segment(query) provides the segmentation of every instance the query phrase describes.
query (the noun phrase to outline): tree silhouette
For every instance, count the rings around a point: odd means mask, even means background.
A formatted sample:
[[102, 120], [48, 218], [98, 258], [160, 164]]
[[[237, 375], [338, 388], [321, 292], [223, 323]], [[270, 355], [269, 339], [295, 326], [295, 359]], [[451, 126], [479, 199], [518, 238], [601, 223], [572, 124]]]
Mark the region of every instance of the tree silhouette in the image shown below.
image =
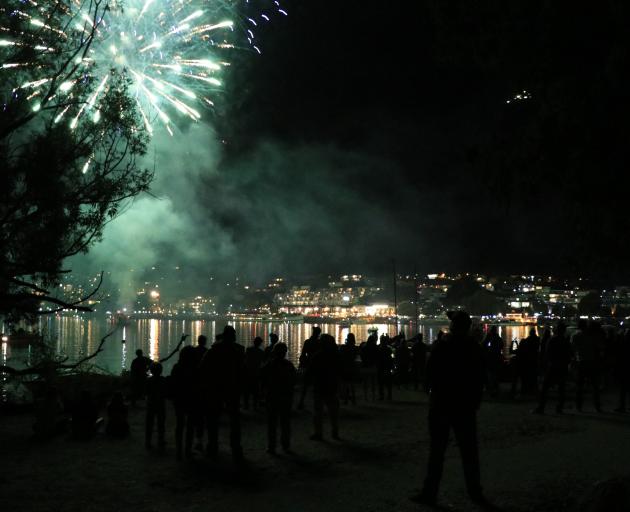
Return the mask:
[[[48, 302], [62, 308], [89, 310], [81, 301], [70, 304], [50, 293], [50, 287], [58, 283], [64, 272], [63, 260], [85, 251], [102, 236], [103, 227], [120, 213], [126, 202], [148, 188], [153, 173], [138, 166], [138, 160], [146, 151], [148, 138], [134, 100], [129, 93], [129, 80], [124, 73], [112, 73], [106, 90], [93, 101], [95, 85], [79, 64], [87, 56], [99, 22], [84, 26], [84, 36], [79, 38], [52, 37], [50, 31], [32, 27], [28, 19], [15, 15], [11, 20], [10, 32], [21, 44], [1, 47], [1, 62], [26, 63], [18, 72], [0, 73], [0, 94], [4, 95], [5, 109], [0, 115], [0, 284], [0, 314], [16, 319], [42, 314], [41, 302]], [[43, 73], [48, 79], [39, 94], [39, 106], [35, 109], [20, 85]], [[42, 15], [48, 23], [71, 23], [72, 19], [64, 19], [65, 0], [57, 2]], [[90, 19], [99, 20], [108, 4], [105, 0], [85, 0], [83, 4]], [[99, 120], [85, 114], [72, 124], [61, 115], [67, 111], [71, 119], [86, 106], [98, 113]], [[63, 97], [59, 92], [59, 84], [75, 82], [71, 92]], [[7, 9], [21, 3], [9, 0]]]

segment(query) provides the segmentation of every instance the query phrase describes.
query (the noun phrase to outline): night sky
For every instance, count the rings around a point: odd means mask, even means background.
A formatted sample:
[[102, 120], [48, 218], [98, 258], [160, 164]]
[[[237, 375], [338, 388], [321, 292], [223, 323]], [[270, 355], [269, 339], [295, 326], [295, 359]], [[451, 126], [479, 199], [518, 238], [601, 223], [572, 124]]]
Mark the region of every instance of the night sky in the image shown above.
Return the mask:
[[389, 276], [394, 258], [401, 272], [475, 272], [489, 274], [543, 274], [601, 279], [601, 284], [630, 284], [628, 190], [630, 47], [628, 2], [598, 2], [597, 7], [532, 1], [486, 2], [321, 0], [285, 3], [289, 16], [276, 15], [255, 32], [262, 54], [238, 48], [225, 57], [231, 62], [223, 91], [216, 91], [216, 108], [195, 125], [182, 125], [176, 138], [157, 134], [148, 155], [157, 172], [152, 195], [138, 199], [130, 210], [108, 226], [103, 239], [86, 257], [90, 271], [107, 270], [127, 284], [128, 268], [181, 267], [191, 287], [178, 282], [180, 289], [196, 291], [200, 276], [240, 277], [261, 285], [274, 276], [296, 277], [356, 273]]
[[[626, 279], [627, 213], [625, 183], [628, 141], [628, 67], [627, 3], [605, 1], [589, 7], [545, 2], [342, 1], [287, 3], [289, 15], [258, 31], [264, 54], [255, 58], [246, 56], [231, 76], [241, 95], [228, 97], [217, 117], [218, 132], [227, 140], [225, 167], [257, 153], [263, 140], [292, 152], [298, 149], [337, 151], [367, 164], [338, 166], [336, 172], [295, 177], [300, 167], [275, 178], [279, 187], [298, 179], [300, 194], [331, 194], [348, 193], [354, 206], [329, 219], [342, 234], [334, 240], [354, 249], [344, 264], [358, 264], [370, 269], [384, 268], [392, 256], [418, 268], [494, 272], [543, 272], [595, 274], [616, 279]], [[331, 247], [322, 239], [315, 242], [330, 258], [331, 267], [343, 267], [343, 247]], [[248, 230], [236, 207], [222, 222], [227, 229]], [[294, 239], [297, 252], [309, 234], [326, 236], [307, 222]], [[370, 236], [370, 210], [378, 210], [382, 222]], [[513, 97], [526, 90], [530, 98], [519, 101]], [[221, 200], [214, 202], [218, 209], [226, 208]]]

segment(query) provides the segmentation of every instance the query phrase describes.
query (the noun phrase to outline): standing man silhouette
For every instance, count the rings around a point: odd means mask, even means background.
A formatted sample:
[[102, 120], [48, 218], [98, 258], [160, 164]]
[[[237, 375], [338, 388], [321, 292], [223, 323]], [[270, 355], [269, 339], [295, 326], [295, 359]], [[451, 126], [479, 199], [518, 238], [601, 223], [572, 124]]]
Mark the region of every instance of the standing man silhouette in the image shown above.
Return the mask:
[[482, 347], [469, 334], [472, 322], [469, 315], [463, 311], [455, 311], [448, 314], [451, 321], [449, 334], [433, 345], [427, 367], [427, 388], [430, 394], [428, 422], [430, 437], [430, 449], [426, 479], [421, 493], [411, 498], [413, 501], [425, 504], [435, 504], [443, 469], [444, 456], [449, 440], [449, 431], [453, 430], [461, 455], [468, 494], [475, 503], [482, 504], [486, 502], [481, 488], [477, 436], [477, 411], [480, 406], [485, 378], [484, 356]]
[[241, 391], [244, 374], [244, 347], [236, 342], [236, 331], [232, 326], [226, 325], [220, 341], [215, 342], [205, 355], [201, 363], [200, 372], [202, 378], [205, 382], [205, 390], [208, 407], [208, 443], [205, 454], [209, 457], [217, 456], [218, 450], [219, 421], [222, 411], [226, 412], [229, 420], [230, 436], [230, 443], [233, 457], [236, 462], [243, 462], [243, 453], [241, 443], [240, 404]]
[[136, 358], [132, 361], [130, 369], [131, 387], [131, 402], [134, 407], [136, 404], [137, 400], [144, 398], [146, 390], [146, 385], [148, 377], [148, 372], [152, 361], [144, 355], [142, 350], [138, 349], [136, 352]]
[[538, 405], [532, 412], [535, 414], [544, 414], [545, 408], [550, 387], [554, 385], [558, 385], [558, 402], [556, 408], [556, 413], [562, 414], [564, 407], [566, 382], [568, 377], [569, 367], [572, 357], [572, 346], [566, 334], [566, 326], [563, 322], [559, 322], [555, 328], [553, 335], [546, 344], [545, 357], [545, 363], [546, 367]]

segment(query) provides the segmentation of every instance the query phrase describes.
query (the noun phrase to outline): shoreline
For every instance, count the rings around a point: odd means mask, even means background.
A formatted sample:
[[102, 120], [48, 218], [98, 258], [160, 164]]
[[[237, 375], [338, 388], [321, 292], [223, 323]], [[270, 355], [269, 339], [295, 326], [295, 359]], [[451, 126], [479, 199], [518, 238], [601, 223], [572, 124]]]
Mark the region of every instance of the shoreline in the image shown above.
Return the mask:
[[[348, 318], [322, 317], [291, 315], [286, 316], [274, 315], [228, 314], [224, 315], [204, 314], [182, 314], [174, 315], [150, 313], [142, 314], [142, 313], [119, 316], [97, 312], [63, 312], [56, 315], [62, 318], [104, 319], [124, 325], [126, 320], [175, 320], [198, 321], [221, 321], [287, 323], [295, 323], [355, 326], [374, 325], [404, 325], [413, 326], [416, 322], [412, 317], [399, 316], [397, 320], [393, 317]], [[519, 327], [540, 325], [533, 321], [499, 320], [483, 320], [479, 317], [472, 317], [484, 325], [512, 326]], [[450, 320], [446, 317], [431, 318], [425, 317], [418, 321], [419, 325], [435, 326], [448, 325]], [[571, 318], [545, 318], [545, 323], [561, 321], [569, 323], [575, 319]]]

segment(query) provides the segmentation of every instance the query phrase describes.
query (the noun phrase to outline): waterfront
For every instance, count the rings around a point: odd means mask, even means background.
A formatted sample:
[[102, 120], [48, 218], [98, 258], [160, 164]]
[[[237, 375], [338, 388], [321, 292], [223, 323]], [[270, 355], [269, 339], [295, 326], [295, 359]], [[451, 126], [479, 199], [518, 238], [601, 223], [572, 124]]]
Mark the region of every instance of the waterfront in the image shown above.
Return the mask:
[[[237, 332], [238, 342], [246, 346], [250, 345], [255, 336], [260, 336], [267, 342], [269, 333], [274, 332], [288, 345], [290, 359], [296, 363], [304, 340], [310, 336], [313, 324], [290, 322], [206, 320], [144, 319], [130, 319], [123, 325], [117, 325], [104, 317], [78, 316], [52, 316], [41, 319], [39, 328], [46, 338], [52, 341], [57, 353], [74, 361], [95, 351], [102, 337], [113, 329], [114, 333], [106, 342], [103, 349], [92, 362], [102, 370], [116, 375], [128, 368], [138, 347], [153, 360], [167, 356], [175, 348], [183, 333], [191, 335], [185, 343], [195, 343], [200, 334], [206, 335], [211, 343], [227, 323], [233, 324]], [[335, 324], [321, 324], [322, 331], [333, 335], [339, 344], [343, 343], [348, 333], [353, 331], [359, 344], [369, 336], [368, 330], [377, 329], [379, 334], [386, 333], [393, 337], [397, 331], [395, 324], [361, 324], [346, 326]], [[19, 348], [2, 343], [2, 363], [20, 367], [29, 364], [32, 348]], [[520, 339], [526, 335], [529, 326], [509, 326], [499, 327], [507, 346], [515, 339]], [[421, 324], [420, 329], [426, 341], [433, 341], [440, 329], [446, 329], [447, 325], [431, 324]], [[400, 328], [408, 338], [414, 335], [414, 326], [404, 322]], [[177, 357], [165, 362], [165, 370], [169, 372]]]

